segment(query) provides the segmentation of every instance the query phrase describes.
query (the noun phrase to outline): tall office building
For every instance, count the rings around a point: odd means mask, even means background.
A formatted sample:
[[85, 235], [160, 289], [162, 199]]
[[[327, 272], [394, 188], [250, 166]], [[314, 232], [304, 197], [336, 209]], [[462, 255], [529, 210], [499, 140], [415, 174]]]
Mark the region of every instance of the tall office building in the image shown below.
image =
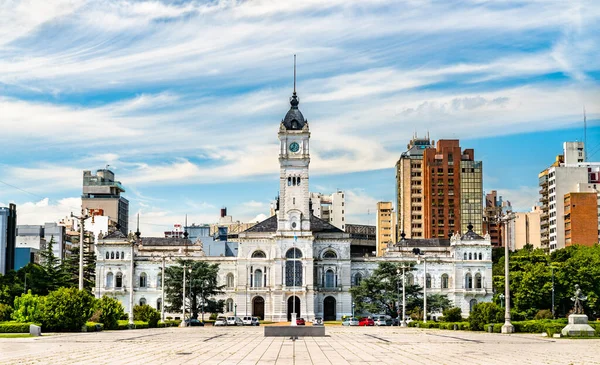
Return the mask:
[[377, 204], [376, 239], [376, 256], [384, 256], [387, 247], [393, 245], [396, 241], [395, 224], [396, 220], [392, 202], [378, 202]]
[[578, 245], [592, 246], [598, 243], [598, 197], [597, 193], [591, 192], [573, 192], [565, 194], [564, 200], [564, 218], [565, 246]]
[[318, 218], [322, 219], [340, 229], [345, 231], [345, 195], [343, 191], [338, 191], [329, 195], [325, 195], [320, 193], [310, 193], [310, 202], [313, 215]]
[[423, 230], [424, 238], [444, 238], [456, 232], [465, 233], [469, 224], [473, 224], [473, 231], [482, 236], [483, 205], [482, 170], [482, 162], [474, 160], [474, 151], [470, 149], [461, 150], [458, 140], [438, 140], [435, 148], [428, 148], [424, 150], [423, 159]]
[[111, 223], [116, 226], [117, 225], [124, 234], [128, 234], [128, 224], [129, 204], [128, 200], [121, 196], [125, 191], [120, 182], [115, 180], [114, 174], [111, 170], [105, 169], [99, 169], [95, 175], [92, 175], [91, 171], [83, 171], [83, 184], [82, 207], [95, 215], [108, 216]]
[[[567, 243], [565, 235], [565, 198], [569, 193], [580, 192], [593, 192], [600, 198], [600, 162], [586, 162], [584, 142], [564, 142], [563, 147], [563, 154], [557, 156], [554, 163], [539, 174], [540, 198], [542, 212], [541, 217], [541, 238], [542, 248], [551, 251], [565, 247]], [[600, 201], [597, 201], [598, 210], [596, 212], [596, 220], [600, 209]]]
[[501, 246], [508, 244], [511, 250], [518, 250], [524, 248], [525, 246], [529, 246], [535, 249], [541, 248], [540, 221], [540, 217], [542, 212], [540, 206], [534, 206], [530, 212], [514, 212], [514, 219], [507, 219], [502, 222], [502, 230], [506, 229], [511, 233], [510, 237], [501, 236]]
[[9, 207], [0, 207], [0, 274], [6, 275], [5, 274], [14, 269], [15, 265], [16, 235], [16, 230], [17, 212], [15, 204], [9, 204]]
[[398, 228], [397, 236], [404, 232], [407, 238], [424, 238], [423, 217], [424, 212], [423, 207], [423, 154], [425, 149], [433, 147], [433, 143], [428, 136], [425, 138], [420, 138], [415, 134], [409, 142], [407, 146], [407, 151], [403, 152], [396, 164], [396, 196], [397, 218], [396, 224]]
[[[490, 240], [493, 247], [497, 247], [501, 246], [503, 241], [502, 236], [502, 226], [501, 218], [504, 214], [503, 209], [504, 202], [502, 201], [502, 197], [498, 195], [496, 190], [492, 190], [490, 193], [486, 194], [483, 221], [483, 234], [490, 234]], [[508, 207], [510, 207], [510, 203], [508, 202]]]

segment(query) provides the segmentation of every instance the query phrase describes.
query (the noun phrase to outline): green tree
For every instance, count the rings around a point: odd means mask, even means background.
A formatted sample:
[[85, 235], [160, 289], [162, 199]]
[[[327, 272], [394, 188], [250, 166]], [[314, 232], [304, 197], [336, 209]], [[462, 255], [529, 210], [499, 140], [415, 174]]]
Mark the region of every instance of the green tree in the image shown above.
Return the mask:
[[54, 236], [52, 236], [50, 241], [46, 245], [44, 250], [40, 251], [40, 265], [44, 272], [43, 281], [43, 285], [45, 286], [45, 290], [49, 292], [57, 289], [60, 287], [64, 286], [63, 279], [60, 268], [60, 261], [54, 253], [53, 248], [55, 244]]
[[437, 293], [435, 294], [427, 294], [427, 305], [428, 313], [435, 312], [442, 312], [447, 309], [452, 307], [452, 302], [448, 299], [447, 295]]
[[79, 331], [94, 312], [95, 299], [88, 291], [75, 288], [61, 288], [57, 290], [49, 293], [41, 303], [38, 309], [40, 313], [42, 326], [45, 330], [64, 331]]
[[503, 322], [503, 312], [501, 308], [492, 302], [477, 303], [473, 308], [468, 319], [469, 323], [470, 330], [485, 330], [484, 326], [487, 324]]
[[145, 304], [143, 305], [135, 305], [133, 311], [134, 316], [134, 320], [137, 320], [147, 322], [149, 327], [153, 328], [157, 327], [158, 322], [160, 319], [160, 313], [155, 309], [149, 305]]
[[25, 323], [32, 322], [39, 323], [41, 319], [41, 313], [40, 308], [45, 298], [37, 295], [32, 294], [31, 290], [26, 294], [22, 294], [21, 296], [14, 299], [14, 309], [11, 315], [12, 319], [16, 321]]
[[[166, 308], [170, 311], [175, 312], [181, 311], [182, 305], [182, 300], [183, 266], [186, 265], [186, 298], [186, 308], [189, 308], [191, 300], [192, 318], [198, 318], [198, 313], [202, 311], [202, 303], [204, 303], [204, 312], [209, 312], [214, 309], [223, 308], [222, 301], [217, 301], [215, 297], [223, 292], [224, 285], [218, 286], [217, 279], [219, 264], [212, 264], [202, 261], [189, 261], [179, 260], [177, 265], [170, 266], [165, 269], [165, 290], [166, 300], [171, 304]], [[190, 279], [191, 281], [191, 294], [190, 291]]]
[[[396, 317], [401, 306], [401, 279], [397, 271], [401, 267], [397, 264], [386, 262], [382, 262], [370, 277], [364, 278], [358, 286], [350, 288], [356, 312], [383, 313]], [[411, 312], [422, 303], [422, 289], [417, 285], [411, 285], [405, 284], [406, 308], [407, 313]], [[406, 275], [409, 275], [409, 269]]]
[[454, 308], [448, 308], [443, 311], [443, 320], [446, 322], [458, 322], [463, 320], [462, 316], [462, 312], [461, 308], [457, 307], [452, 307]]
[[100, 322], [104, 324], [105, 329], [114, 329], [118, 328], [118, 322], [125, 313], [122, 304], [116, 299], [105, 295], [100, 299], [96, 301], [96, 309], [101, 311], [99, 318]]
[[13, 311], [12, 307], [6, 304], [0, 303], [0, 321], [5, 321], [10, 320], [11, 316], [11, 315]]
[[[61, 265], [61, 275], [65, 286], [78, 288], [79, 284], [79, 246], [75, 244], [71, 250], [71, 253], [66, 256]], [[91, 291], [95, 288], [95, 277], [96, 257], [93, 250], [84, 250], [84, 265], [83, 269], [84, 283], [84, 288]]]

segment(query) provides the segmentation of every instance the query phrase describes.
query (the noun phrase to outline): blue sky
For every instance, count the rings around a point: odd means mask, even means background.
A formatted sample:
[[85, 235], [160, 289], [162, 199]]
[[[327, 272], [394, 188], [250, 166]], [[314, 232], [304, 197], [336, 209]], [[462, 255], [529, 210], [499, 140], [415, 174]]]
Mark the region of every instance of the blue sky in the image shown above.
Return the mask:
[[122, 1], [100, 0], [8, 1], [0, 2], [0, 145], [0, 180], [20, 189], [0, 183], [0, 204], [18, 203], [20, 225], [56, 221], [79, 207], [82, 169], [95, 170], [109, 164], [128, 191], [132, 215], [141, 212], [142, 231], [156, 236], [188, 214], [191, 222], [216, 222], [219, 208], [226, 205], [235, 219], [247, 221], [268, 213], [269, 201], [278, 194], [277, 125], [287, 111], [291, 92], [293, 54], [298, 54], [298, 88], [300, 108], [311, 125], [311, 190], [329, 193], [339, 188], [347, 191], [348, 222], [371, 223], [376, 201], [394, 199], [394, 165], [413, 133], [430, 133], [432, 139], [459, 138], [463, 148], [474, 148], [476, 157], [484, 162], [484, 189], [497, 190], [519, 210], [525, 210], [537, 201], [537, 174], [561, 152], [563, 141], [583, 139], [582, 110], [585, 104], [588, 118], [588, 147], [592, 160], [600, 161], [600, 37], [600, 4], [592, 0], [568, 1], [341, 1]]

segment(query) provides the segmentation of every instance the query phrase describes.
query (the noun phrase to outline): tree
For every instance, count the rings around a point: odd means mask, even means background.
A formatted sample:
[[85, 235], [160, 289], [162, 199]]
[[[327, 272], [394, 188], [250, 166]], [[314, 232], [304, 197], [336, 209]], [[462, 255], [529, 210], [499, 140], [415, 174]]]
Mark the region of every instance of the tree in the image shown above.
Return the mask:
[[[359, 285], [350, 289], [357, 312], [380, 313], [385, 313], [391, 316], [396, 317], [401, 309], [401, 279], [397, 272], [400, 267], [399, 265], [387, 262], [382, 262], [371, 276], [363, 279]], [[406, 307], [407, 314], [422, 303], [422, 289], [417, 285], [405, 285]]]
[[31, 293], [29, 290], [27, 294], [22, 294], [21, 296], [14, 299], [14, 309], [11, 316], [15, 321], [20, 322], [26, 323], [31, 322], [39, 323], [41, 318], [40, 313], [40, 308], [43, 301], [45, 297], [40, 297]]
[[437, 293], [435, 294], [428, 294], [427, 299], [427, 305], [428, 313], [433, 312], [442, 312], [447, 309], [453, 307], [451, 302], [446, 295]]
[[79, 331], [94, 312], [94, 303], [95, 299], [88, 291], [75, 288], [61, 288], [57, 290], [49, 293], [40, 303], [38, 309], [40, 313], [42, 326], [47, 330], [64, 331]]
[[485, 330], [484, 326], [487, 324], [503, 322], [503, 310], [493, 302], [485, 302], [476, 304], [473, 308], [468, 319], [469, 323], [470, 330]]
[[55, 243], [53, 235], [50, 241], [46, 245], [45, 249], [40, 252], [40, 258], [41, 266], [45, 274], [43, 278], [45, 289], [47, 292], [55, 290], [60, 287], [63, 286], [63, 282], [60, 267], [60, 261], [55, 255], [53, 249]]
[[[64, 286], [78, 288], [79, 284], [79, 246], [74, 245], [70, 254], [66, 256], [61, 265], [61, 275]], [[91, 291], [95, 288], [95, 277], [96, 257], [93, 250], [84, 250], [84, 265], [83, 269], [84, 283], [84, 289]]]
[[118, 328], [118, 320], [125, 314], [124, 309], [122, 305], [119, 301], [114, 298], [104, 295], [102, 298], [96, 301], [96, 309], [101, 311], [99, 318], [100, 322], [104, 324], [105, 329], [114, 329]]
[[454, 308], [449, 308], [443, 311], [443, 321], [448, 322], [458, 322], [463, 320], [462, 315], [462, 311], [460, 307], [452, 307]]
[[148, 322], [148, 325], [151, 329], [157, 327], [158, 322], [161, 318], [160, 317], [160, 313], [155, 309], [149, 305], [146, 304], [142, 305], [135, 305], [133, 310], [134, 314], [134, 320], [138, 320]]
[[[207, 312], [216, 309], [223, 307], [222, 301], [216, 301], [215, 296], [223, 293], [224, 285], [220, 286], [217, 283], [217, 278], [219, 265], [200, 261], [179, 260], [177, 265], [170, 266], [165, 269], [165, 294], [170, 305], [166, 308], [173, 312], [181, 311], [182, 305], [182, 300], [183, 266], [186, 265], [186, 297], [189, 299], [185, 302], [188, 309], [191, 301], [192, 315], [193, 318], [198, 318], [198, 313], [202, 311], [202, 303], [204, 303], [204, 311]], [[191, 281], [191, 294], [190, 291], [190, 279]]]

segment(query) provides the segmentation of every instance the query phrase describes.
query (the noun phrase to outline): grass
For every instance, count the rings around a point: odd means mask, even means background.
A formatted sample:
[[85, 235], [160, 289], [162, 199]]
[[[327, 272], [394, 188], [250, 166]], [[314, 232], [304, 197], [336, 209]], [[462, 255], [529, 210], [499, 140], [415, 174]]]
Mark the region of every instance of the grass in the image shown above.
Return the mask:
[[342, 321], [324, 321], [324, 325], [341, 325], [342, 323]]
[[25, 333], [0, 333], [0, 338], [26, 338], [33, 337], [32, 335]]

